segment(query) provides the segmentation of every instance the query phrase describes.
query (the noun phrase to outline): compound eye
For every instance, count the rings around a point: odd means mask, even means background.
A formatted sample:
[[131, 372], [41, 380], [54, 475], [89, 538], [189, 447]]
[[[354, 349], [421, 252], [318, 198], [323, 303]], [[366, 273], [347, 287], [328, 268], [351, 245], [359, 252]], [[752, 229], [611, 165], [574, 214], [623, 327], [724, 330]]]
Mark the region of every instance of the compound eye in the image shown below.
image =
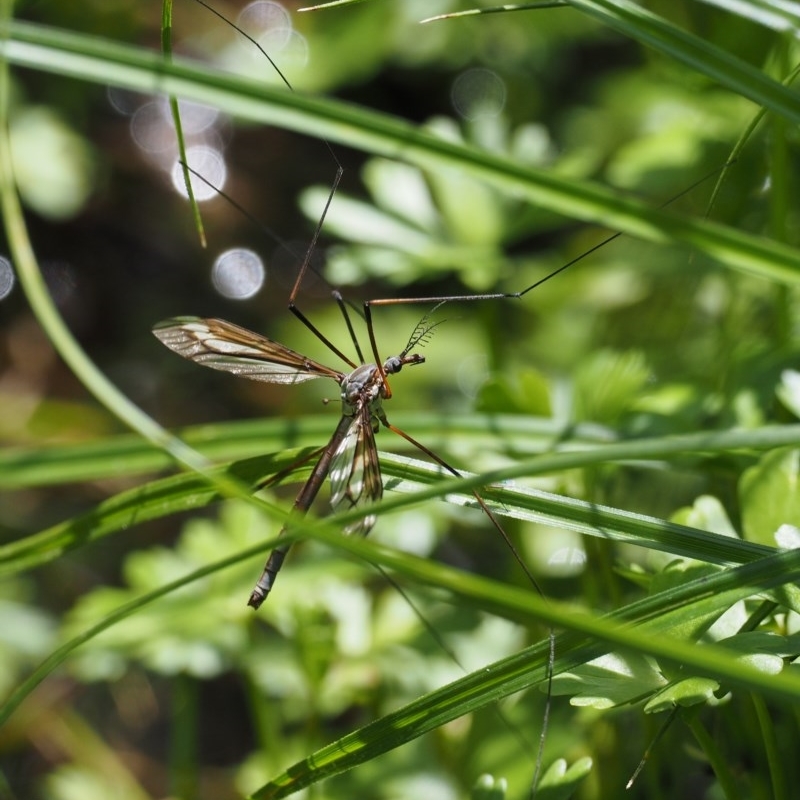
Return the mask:
[[384, 371], [389, 374], [395, 374], [399, 372], [402, 368], [403, 362], [401, 358], [397, 356], [392, 356], [387, 359], [384, 365]]

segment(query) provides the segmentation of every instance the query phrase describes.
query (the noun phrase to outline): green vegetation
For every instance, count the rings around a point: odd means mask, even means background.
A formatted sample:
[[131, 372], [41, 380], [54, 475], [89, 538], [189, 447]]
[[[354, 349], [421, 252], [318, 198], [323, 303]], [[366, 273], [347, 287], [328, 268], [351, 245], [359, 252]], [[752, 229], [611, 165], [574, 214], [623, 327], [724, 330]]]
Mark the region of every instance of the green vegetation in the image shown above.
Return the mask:
[[[158, 53], [162, 12], [158, 3], [21, 5], [4, 20], [0, 192], [8, 252], [19, 283], [0, 303], [0, 531], [0, 799], [283, 797], [305, 787], [317, 797], [529, 797], [550, 689], [551, 699], [537, 798], [787, 798], [798, 781], [798, 630], [800, 407], [796, 157], [795, 16], [768, 3], [649, 3], [648, 10], [623, 0], [572, 0], [418, 23], [433, 12], [471, 9], [471, 3], [372, 0], [294, 15], [295, 34], [270, 35], [263, 46], [308, 55], [308, 64], [281, 63], [296, 91], [287, 92], [264, 57], [229, 26], [193, 0], [181, 0], [173, 12], [170, 59]], [[187, 314], [224, 317], [340, 369], [335, 357], [286, 311], [286, 300], [337, 167], [326, 140], [346, 169], [322, 230], [323, 274], [350, 300], [522, 291], [617, 231], [624, 234], [519, 299], [378, 306], [372, 310], [381, 354], [398, 352], [425, 313], [437, 324], [422, 351], [428, 363], [393, 378], [387, 417], [464, 473], [448, 479], [388, 430], [378, 436], [386, 491], [368, 539], [343, 538], [339, 532], [367, 509], [329, 515], [324, 501], [288, 534], [298, 543], [261, 611], [246, 608], [246, 598], [310, 463], [302, 458], [327, 441], [339, 417], [334, 382], [271, 387], [181, 362], [149, 334], [158, 319]], [[225, 152], [229, 197], [199, 204], [209, 249], [203, 250], [191, 210], [164, 171], [177, 147], [167, 104], [147, 103], [170, 92], [223, 114], [201, 131], [194, 108], [180, 109], [188, 149], [201, 138]], [[248, 301], [224, 299], [208, 280], [215, 254], [233, 245], [251, 247], [267, 259], [266, 286]], [[353, 350], [326, 283], [312, 273], [299, 294], [299, 307], [346, 352]], [[476, 488], [490, 505], [545, 596], [538, 594], [470, 492]], [[278, 471], [286, 480], [253, 499], [249, 487]], [[627, 793], [626, 784], [647, 752], [647, 762]]]

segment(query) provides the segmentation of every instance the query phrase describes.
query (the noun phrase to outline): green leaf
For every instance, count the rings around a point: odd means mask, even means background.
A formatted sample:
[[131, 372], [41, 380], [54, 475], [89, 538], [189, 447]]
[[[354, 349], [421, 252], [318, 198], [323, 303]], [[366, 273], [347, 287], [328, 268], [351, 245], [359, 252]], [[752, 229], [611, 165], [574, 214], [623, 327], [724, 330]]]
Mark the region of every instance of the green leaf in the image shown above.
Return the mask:
[[600, 709], [606, 709], [633, 702], [661, 688], [665, 684], [665, 679], [652, 661], [638, 654], [622, 654], [609, 653], [591, 661], [572, 671], [554, 677], [552, 685], [554, 695], [570, 695], [570, 705]]
[[677, 706], [691, 706], [711, 702], [714, 698], [715, 693], [719, 688], [719, 683], [713, 679], [700, 677], [692, 677], [673, 682], [653, 695], [644, 706], [645, 713], [660, 713], [666, 711], [671, 711]]
[[797, 525], [800, 521], [800, 487], [797, 480], [800, 475], [800, 450], [793, 448], [780, 448], [763, 455], [757, 464], [743, 473], [739, 490], [744, 532], [747, 540], [774, 545], [776, 531], [784, 524]]
[[[704, 613], [725, 608], [754, 592], [752, 581], [764, 590], [775, 581], [777, 563], [790, 561], [800, 570], [800, 554], [789, 551], [763, 559], [760, 563], [723, 571], [710, 580], [701, 579], [628, 606], [622, 615], [615, 614], [589, 623], [586, 615], [573, 609], [556, 610], [553, 604], [544, 604], [528, 593], [528, 605], [541, 607], [536, 615], [576, 632], [556, 636], [554, 676], [600, 656], [608, 648], [599, 645], [598, 638], [629, 646], [636, 642], [636, 648], [669, 661], [699, 667], [717, 679], [727, 679], [739, 686], [746, 674], [746, 683], [756, 683], [771, 693], [784, 685], [790, 697], [800, 697], [800, 677], [786, 670], [779, 675], [767, 675], [744, 666], [719, 646], [703, 646], [673, 638], [668, 633], [674, 620], [697, 611]], [[284, 797], [319, 780], [362, 763], [494, 698], [518, 691], [523, 687], [543, 684], [547, 676], [548, 644], [543, 642], [446, 686], [319, 750], [252, 794], [257, 799]], [[463, 591], [469, 583], [478, 586], [481, 581], [463, 576], [452, 583], [453, 590]], [[349, 550], [360, 551], [367, 543], [348, 538], [344, 543]], [[641, 623], [634, 628], [616, 624], [622, 618]], [[593, 638], [584, 639], [576, 633], [585, 624]], [[779, 581], [795, 579], [781, 569]]]
[[581, 757], [568, 767], [566, 759], [558, 759], [552, 763], [543, 775], [537, 787], [536, 796], [540, 800], [567, 800], [577, 791], [579, 784], [585, 780], [591, 772], [593, 764], [592, 759], [588, 757]]
[[508, 788], [507, 781], [503, 778], [495, 778], [487, 773], [479, 777], [472, 789], [470, 796], [472, 800], [505, 800]]

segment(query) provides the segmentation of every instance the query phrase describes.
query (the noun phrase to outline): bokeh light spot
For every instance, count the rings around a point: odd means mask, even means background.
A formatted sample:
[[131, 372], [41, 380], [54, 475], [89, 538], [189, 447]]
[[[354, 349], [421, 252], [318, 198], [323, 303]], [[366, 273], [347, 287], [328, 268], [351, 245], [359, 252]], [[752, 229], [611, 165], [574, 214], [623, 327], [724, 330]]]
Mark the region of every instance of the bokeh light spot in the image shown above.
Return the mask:
[[140, 92], [109, 86], [107, 89], [107, 97], [111, 107], [120, 114], [129, 117], [133, 115], [143, 103], [143, 96]]
[[205, 131], [213, 125], [217, 120], [219, 116], [219, 110], [212, 107], [202, 104], [184, 100], [179, 100], [179, 109], [183, 131], [186, 136], [195, 136]]
[[260, 290], [265, 280], [265, 267], [260, 257], [252, 251], [244, 248], [235, 248], [222, 253], [215, 262], [212, 268], [211, 278], [213, 286], [220, 294], [229, 299], [241, 300], [250, 298]]
[[294, 29], [289, 12], [279, 3], [272, 0], [257, 0], [246, 7], [239, 15], [237, 25], [264, 50], [257, 53], [251, 41], [241, 40], [240, 45], [248, 55], [248, 59], [258, 59], [250, 64], [257, 69], [265, 69], [263, 75], [279, 82], [280, 78], [264, 58], [264, 53], [279, 70], [295, 70], [306, 66], [309, 58], [307, 39]]
[[150, 154], [158, 154], [175, 148], [175, 131], [168, 113], [166, 103], [162, 98], [142, 104], [135, 112], [131, 118], [130, 127], [131, 136], [136, 145], [144, 152]]
[[11, 263], [6, 257], [0, 256], [0, 300], [5, 299], [12, 291], [15, 281], [15, 274]]
[[455, 79], [451, 92], [451, 102], [456, 112], [465, 119], [472, 120], [484, 117], [495, 117], [502, 113], [506, 102], [506, 87], [502, 79], [493, 71], [483, 68], [473, 68], [462, 73]]
[[244, 8], [240, 14], [237, 21], [238, 27], [264, 47], [269, 54], [270, 49], [265, 46], [268, 41], [273, 50], [278, 50], [285, 46], [292, 30], [292, 22], [290, 14], [280, 3], [269, 0], [257, 0]]
[[[227, 178], [227, 169], [224, 157], [220, 150], [204, 145], [197, 145], [187, 149], [186, 154], [187, 162], [194, 174], [189, 174], [195, 199], [199, 202], [205, 201], [219, 196], [219, 191], [223, 188]], [[173, 185], [177, 192], [185, 197], [189, 196], [186, 189], [184, 173], [181, 163], [176, 159], [171, 172]]]

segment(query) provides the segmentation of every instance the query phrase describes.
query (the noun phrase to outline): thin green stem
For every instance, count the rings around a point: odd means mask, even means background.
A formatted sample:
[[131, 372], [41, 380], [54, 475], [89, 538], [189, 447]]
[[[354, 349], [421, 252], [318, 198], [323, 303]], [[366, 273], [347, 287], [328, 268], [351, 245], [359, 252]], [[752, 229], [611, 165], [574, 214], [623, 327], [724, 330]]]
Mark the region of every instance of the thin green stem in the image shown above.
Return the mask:
[[198, 693], [198, 686], [194, 677], [184, 674], [177, 674], [171, 682], [172, 694], [172, 720], [170, 765], [171, 779], [171, 793], [174, 797], [183, 798], [196, 797], [199, 786], [197, 770]]
[[683, 719], [691, 731], [707, 758], [726, 800], [740, 800], [741, 796], [735, 778], [729, 769], [727, 760], [700, 720], [696, 708], [684, 712]]
[[780, 754], [780, 750], [775, 733], [775, 726], [763, 697], [750, 692], [750, 697], [754, 706], [767, 759], [772, 786], [772, 797], [776, 800], [789, 800], [790, 796], [788, 789], [786, 777]]
[[[205, 248], [207, 244], [205, 232], [199, 206], [194, 192], [188, 160], [178, 98], [171, 94], [169, 100], [172, 119], [174, 125], [185, 189], [200, 242], [201, 247]], [[173, 5], [172, 0], [163, 0], [162, 7], [162, 51], [166, 60], [172, 60], [172, 15]]]

